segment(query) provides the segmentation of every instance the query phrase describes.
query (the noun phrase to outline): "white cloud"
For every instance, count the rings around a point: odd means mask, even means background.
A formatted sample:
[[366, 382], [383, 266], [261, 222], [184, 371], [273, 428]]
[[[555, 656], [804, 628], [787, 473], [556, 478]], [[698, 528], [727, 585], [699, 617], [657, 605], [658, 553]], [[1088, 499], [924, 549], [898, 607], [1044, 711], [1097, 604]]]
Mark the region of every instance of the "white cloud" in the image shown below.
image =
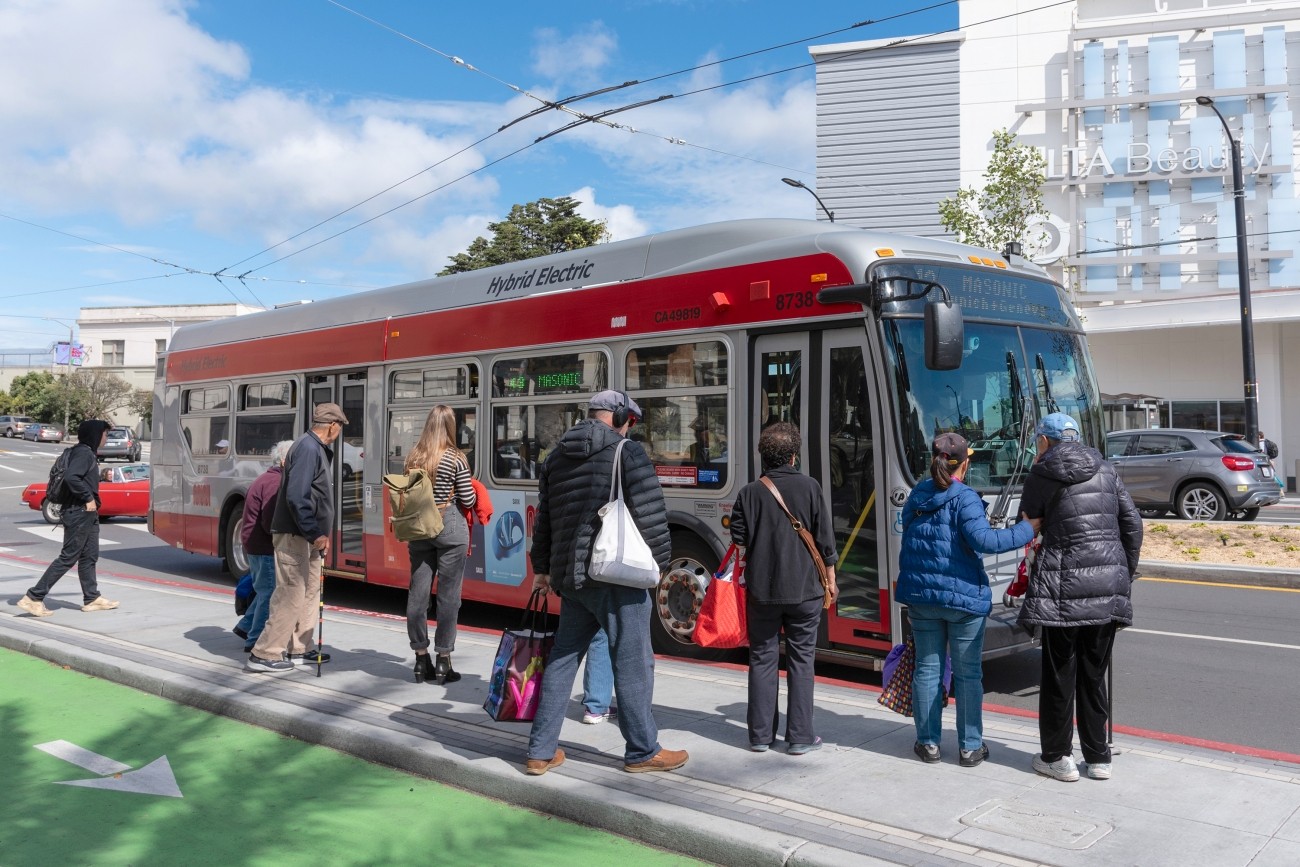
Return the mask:
[[610, 240], [615, 241], [644, 236], [648, 231], [647, 224], [638, 217], [633, 207], [629, 205], [604, 206], [596, 202], [596, 192], [592, 187], [586, 186], [567, 195], [581, 203], [576, 211], [582, 216], [591, 220], [605, 220], [610, 234]]
[[594, 22], [585, 28], [568, 36], [563, 36], [557, 29], [543, 27], [533, 34], [534, 71], [551, 81], [588, 82], [607, 65], [618, 44], [617, 36], [601, 22]]

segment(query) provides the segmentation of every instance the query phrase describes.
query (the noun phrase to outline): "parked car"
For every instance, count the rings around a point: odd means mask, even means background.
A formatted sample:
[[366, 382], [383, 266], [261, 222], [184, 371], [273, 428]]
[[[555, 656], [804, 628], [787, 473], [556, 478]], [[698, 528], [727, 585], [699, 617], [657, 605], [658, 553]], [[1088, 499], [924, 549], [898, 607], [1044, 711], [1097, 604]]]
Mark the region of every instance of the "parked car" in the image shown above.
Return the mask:
[[97, 457], [101, 459], [120, 458], [128, 462], [135, 462], [140, 460], [142, 445], [131, 429], [127, 427], [118, 426], [110, 429], [103, 444], [97, 451]]
[[[149, 511], [150, 499], [150, 468], [148, 464], [136, 463], [111, 468], [103, 467], [99, 488], [101, 503], [99, 511], [101, 521], [115, 517], [146, 517]], [[40, 511], [48, 523], [57, 524], [61, 514], [61, 506], [47, 501], [46, 496], [47, 482], [39, 482], [27, 486], [20, 497], [30, 508]]]
[[361, 470], [364, 453], [364, 449], [342, 440], [342, 446], [341, 450], [343, 463], [342, 476], [343, 480], [350, 480], [356, 472]]
[[1172, 510], [1182, 519], [1201, 521], [1231, 519], [1254, 520], [1262, 507], [1280, 502], [1281, 493], [1268, 458], [1240, 435], [1188, 429], [1142, 429], [1113, 432], [1106, 437], [1106, 457], [1113, 463], [1136, 505], [1145, 517], [1159, 517]]
[[16, 436], [22, 436], [27, 425], [33, 423], [33, 419], [27, 416], [5, 415], [0, 415], [0, 431], [5, 437], [12, 438]]
[[43, 442], [50, 442], [61, 443], [64, 438], [64, 431], [54, 424], [28, 423], [22, 435], [22, 439]]

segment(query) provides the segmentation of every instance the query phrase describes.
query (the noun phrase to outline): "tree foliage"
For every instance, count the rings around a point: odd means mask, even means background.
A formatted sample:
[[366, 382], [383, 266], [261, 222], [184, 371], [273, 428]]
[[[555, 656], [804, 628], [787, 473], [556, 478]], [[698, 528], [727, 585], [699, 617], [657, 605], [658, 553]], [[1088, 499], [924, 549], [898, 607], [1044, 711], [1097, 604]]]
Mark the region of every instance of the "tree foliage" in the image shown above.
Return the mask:
[[1027, 248], [1039, 239], [1029, 237], [1030, 226], [1049, 217], [1043, 199], [1042, 188], [1046, 180], [1046, 161], [1041, 152], [1031, 146], [1016, 144], [1015, 134], [1003, 128], [993, 134], [994, 145], [983, 189], [963, 188], [953, 197], [940, 202], [939, 213], [943, 226], [956, 234], [962, 242], [998, 251], [1002, 251], [1009, 242], [1018, 242]]
[[49, 371], [32, 371], [25, 374], [15, 377], [11, 383], [9, 391], [8, 410], [14, 414], [26, 415], [42, 422], [52, 422], [56, 414], [62, 422], [63, 404], [57, 392], [56, 378]]
[[74, 428], [82, 421], [88, 419], [112, 420], [114, 411], [127, 407], [131, 401], [134, 390], [128, 382], [119, 376], [101, 368], [82, 368], [72, 374], [60, 378], [57, 383], [58, 406], [61, 411], [66, 400], [70, 417], [70, 427]]
[[141, 418], [146, 430], [151, 428], [153, 403], [153, 392], [146, 389], [136, 389], [130, 396], [127, 404], [127, 408]]
[[608, 240], [610, 236], [606, 222], [589, 220], [577, 214], [578, 201], [568, 196], [555, 199], [545, 198], [523, 205], [515, 204], [505, 220], [488, 224], [493, 238], [477, 237], [464, 252], [450, 257], [450, 264], [439, 272], [440, 276], [470, 271], [501, 264], [588, 247]]

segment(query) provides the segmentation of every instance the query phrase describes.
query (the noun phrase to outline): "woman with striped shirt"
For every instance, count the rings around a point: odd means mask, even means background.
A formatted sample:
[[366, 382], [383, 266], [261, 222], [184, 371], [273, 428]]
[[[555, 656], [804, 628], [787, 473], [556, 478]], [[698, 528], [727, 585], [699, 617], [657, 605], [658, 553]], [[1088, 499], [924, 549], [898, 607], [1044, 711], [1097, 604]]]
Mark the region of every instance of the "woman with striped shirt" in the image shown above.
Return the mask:
[[[430, 410], [419, 440], [408, 454], [405, 470], [424, 469], [433, 480], [434, 496], [443, 518], [443, 529], [437, 537], [408, 543], [412, 571], [406, 611], [410, 645], [416, 652], [414, 672], [416, 682], [432, 682], [440, 685], [460, 680], [461, 675], [452, 669], [450, 656], [454, 649], [466, 554], [469, 543], [469, 528], [462, 510], [475, 506], [476, 498], [466, 457], [456, 446], [456, 423], [454, 411], [441, 403]], [[436, 622], [433, 644], [436, 661], [431, 660], [427, 617], [434, 576], [438, 576]]]

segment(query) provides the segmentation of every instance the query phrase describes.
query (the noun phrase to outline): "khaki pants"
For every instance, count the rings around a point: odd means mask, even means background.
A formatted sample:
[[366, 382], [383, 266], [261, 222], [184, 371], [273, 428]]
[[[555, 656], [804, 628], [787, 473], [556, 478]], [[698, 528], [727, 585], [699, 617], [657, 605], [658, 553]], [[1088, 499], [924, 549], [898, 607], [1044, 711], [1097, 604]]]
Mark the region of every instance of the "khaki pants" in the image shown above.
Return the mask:
[[258, 659], [279, 660], [284, 653], [301, 654], [312, 648], [312, 634], [316, 623], [324, 558], [312, 548], [308, 539], [291, 534], [277, 533], [272, 535], [275, 552], [276, 585], [270, 601], [270, 615], [252, 653]]

